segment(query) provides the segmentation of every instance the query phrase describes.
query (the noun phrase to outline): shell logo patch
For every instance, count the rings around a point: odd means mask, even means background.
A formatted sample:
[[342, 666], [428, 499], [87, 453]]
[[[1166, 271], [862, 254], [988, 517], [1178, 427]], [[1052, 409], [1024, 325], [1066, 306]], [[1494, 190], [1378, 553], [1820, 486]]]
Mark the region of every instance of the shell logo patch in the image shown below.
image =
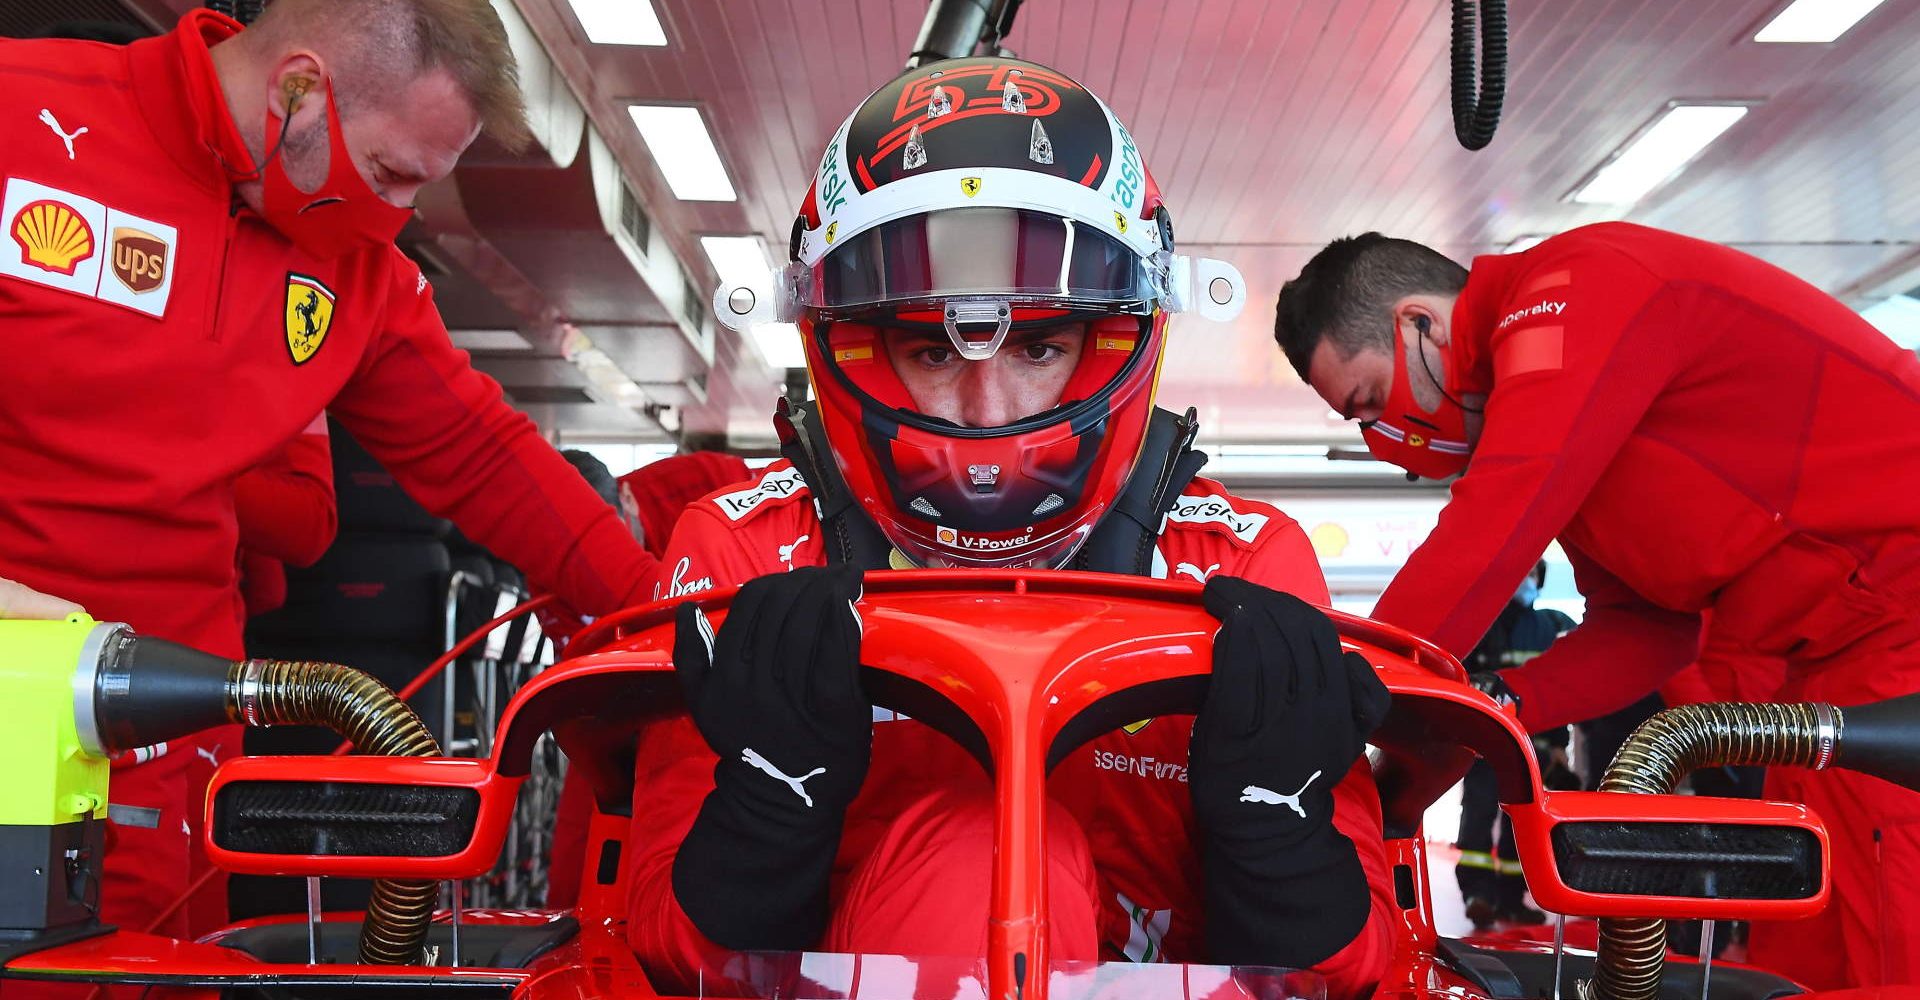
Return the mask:
[[1309, 538], [1316, 555], [1322, 558], [1336, 558], [1342, 556], [1350, 543], [1350, 535], [1342, 525], [1332, 522], [1320, 522], [1309, 533]]
[[953, 545], [958, 543], [958, 535], [956, 530], [949, 527], [937, 526], [936, 537], [938, 543], [945, 545]]
[[146, 294], [160, 288], [164, 282], [168, 263], [168, 244], [154, 235], [129, 227], [113, 229], [111, 245], [111, 266], [115, 276], [132, 294]]
[[107, 302], [157, 318], [164, 316], [170, 294], [178, 232], [176, 227], [129, 213], [83, 196], [18, 177], [7, 178], [0, 199], [0, 220], [4, 220], [6, 240], [0, 240], [0, 276], [71, 293], [91, 300]]
[[977, 195], [982, 185], [982, 178], [975, 176], [963, 177], [961, 183], [961, 187], [964, 194], [970, 198]]
[[72, 207], [57, 200], [47, 199], [28, 204], [13, 217], [9, 232], [21, 250], [22, 262], [44, 270], [70, 276], [74, 275], [77, 265], [93, 255], [95, 247], [94, 233], [86, 221]]
[[336, 305], [336, 294], [322, 282], [310, 276], [288, 272], [285, 306], [286, 341], [293, 363], [298, 366], [311, 359], [320, 348], [329, 332]]

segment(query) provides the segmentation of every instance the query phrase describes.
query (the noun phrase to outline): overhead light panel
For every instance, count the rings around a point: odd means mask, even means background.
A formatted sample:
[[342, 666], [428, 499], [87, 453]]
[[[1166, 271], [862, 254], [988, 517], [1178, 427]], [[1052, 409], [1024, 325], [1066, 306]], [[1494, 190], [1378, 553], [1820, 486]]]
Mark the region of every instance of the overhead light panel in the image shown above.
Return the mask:
[[751, 331], [756, 346], [771, 368], [778, 370], [805, 367], [806, 361], [800, 332], [794, 323], [766, 323], [753, 326]]
[[567, 0], [589, 41], [595, 44], [661, 46], [668, 44], [663, 28], [650, 0]]
[[519, 331], [510, 329], [452, 329], [448, 331], [455, 347], [472, 352], [521, 352], [534, 350], [534, 346]]
[[700, 243], [724, 287], [744, 286], [764, 292], [769, 291], [771, 268], [762, 240], [754, 236], [702, 236]]
[[1634, 203], [1674, 175], [1751, 110], [1747, 103], [1686, 104], [1674, 103], [1648, 128], [1644, 130], [1573, 194], [1573, 202], [1621, 205]]
[[1754, 35], [1754, 41], [1766, 43], [1830, 43], [1837, 39], [1880, 5], [1885, 0], [1796, 0]]
[[736, 201], [736, 194], [699, 108], [684, 106], [629, 104], [630, 115], [674, 195], [684, 201]]

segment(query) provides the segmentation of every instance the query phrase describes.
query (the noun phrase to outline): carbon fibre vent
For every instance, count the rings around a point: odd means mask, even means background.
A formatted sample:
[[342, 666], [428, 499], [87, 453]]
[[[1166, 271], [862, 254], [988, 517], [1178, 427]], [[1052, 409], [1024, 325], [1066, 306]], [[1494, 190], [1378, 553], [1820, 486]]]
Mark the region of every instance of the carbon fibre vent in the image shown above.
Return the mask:
[[1065, 506], [1065, 500], [1057, 494], [1050, 494], [1033, 510], [1033, 516], [1037, 518], [1043, 518], [1050, 515]]
[[1642, 823], [1585, 822], [1560, 824], [1551, 831], [1555, 862], [1563, 883], [1579, 891], [1616, 895], [1694, 898], [1801, 899], [1815, 895], [1821, 883], [1819, 843], [1811, 832], [1799, 828], [1730, 824], [1646, 822]]
[[924, 497], [916, 497], [908, 504], [909, 508], [929, 519], [938, 519], [942, 516], [940, 510]]
[[335, 782], [256, 782], [232, 782], [221, 789], [214, 802], [213, 842], [223, 849], [251, 854], [374, 857], [441, 857], [464, 850], [473, 836], [480, 799], [475, 789]]

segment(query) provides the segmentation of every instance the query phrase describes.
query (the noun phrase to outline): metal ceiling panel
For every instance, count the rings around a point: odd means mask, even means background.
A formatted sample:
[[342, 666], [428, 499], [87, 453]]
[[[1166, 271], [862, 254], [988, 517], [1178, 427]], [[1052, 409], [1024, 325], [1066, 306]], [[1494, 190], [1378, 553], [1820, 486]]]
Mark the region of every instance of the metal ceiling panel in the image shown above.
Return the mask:
[[[1511, 72], [1505, 119], [1490, 149], [1469, 154], [1453, 141], [1447, 93], [1448, 10], [1440, 0], [1026, 0], [1007, 44], [1015, 52], [1065, 71], [1104, 96], [1130, 125], [1170, 205], [1183, 250], [1233, 259], [1250, 279], [1250, 307], [1230, 329], [1181, 319], [1161, 390], [1166, 405], [1203, 401], [1207, 441], [1353, 441], [1271, 348], [1271, 304], [1280, 284], [1328, 239], [1372, 229], [1425, 241], [1464, 261], [1524, 236], [1606, 219], [1628, 218], [1739, 246], [1836, 293], [1859, 294], [1897, 284], [1920, 264], [1920, 3], [1890, 0], [1832, 45], [1762, 45], [1749, 40], [1784, 0], [1511, 0]], [[661, 242], [705, 291], [715, 279], [696, 241], [704, 234], [759, 234], [776, 254], [786, 246], [793, 214], [830, 132], [862, 97], [897, 73], [925, 11], [925, 0], [652, 0], [669, 35], [667, 47], [588, 46], [562, 0], [513, 0], [617, 159]], [[1672, 182], [1625, 209], [1571, 204], [1564, 197], [1672, 99], [1753, 99], [1762, 103]], [[632, 100], [700, 105], [740, 201], [690, 204], [672, 198], [624, 110]], [[721, 330], [707, 402], [680, 415], [691, 431], [764, 438], [777, 380], [750, 346]], [[586, 286], [574, 271], [589, 261], [558, 252], [530, 283], [559, 301], [580, 300], [558, 316], [635, 325], [618, 289]], [[516, 182], [461, 193], [503, 214], [543, 199], [539, 190]]]

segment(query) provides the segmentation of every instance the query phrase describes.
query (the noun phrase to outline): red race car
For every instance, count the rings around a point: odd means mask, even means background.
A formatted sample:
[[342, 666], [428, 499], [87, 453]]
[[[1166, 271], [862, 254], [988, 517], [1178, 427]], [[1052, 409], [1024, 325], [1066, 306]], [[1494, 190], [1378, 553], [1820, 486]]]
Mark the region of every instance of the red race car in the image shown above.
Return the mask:
[[[191, 942], [84, 925], [0, 941], [0, 992], [19, 979], [151, 987], [153, 997], [659, 997], [627, 945], [619, 857], [630, 823], [636, 724], [677, 706], [681, 694], [671, 671], [672, 606], [654, 603], [598, 622], [573, 642], [566, 660], [531, 679], [504, 710], [489, 759], [358, 756], [245, 758], [223, 765], [209, 792], [209, 856], [232, 873], [377, 878], [370, 913], [253, 919]], [[1610, 786], [1656, 794], [1544, 791], [1528, 734], [1493, 701], [1467, 685], [1456, 661], [1428, 643], [1365, 619], [1333, 613], [1346, 644], [1373, 662], [1394, 696], [1391, 714], [1371, 740], [1400, 912], [1394, 962], [1377, 995], [1456, 1000], [1583, 996], [1758, 1000], [1805, 991], [1761, 970], [1664, 961], [1664, 918], [1765, 919], [1812, 914], [1827, 903], [1827, 838], [1820, 819], [1798, 805], [1662, 795], [1687, 767], [1726, 755], [1914, 772], [1912, 749], [1887, 736], [1920, 710], [1914, 698], [1846, 712], [1845, 744], [1829, 706], [1780, 706], [1744, 714], [1694, 705], [1649, 724], [1617, 761]], [[1067, 572], [910, 571], [869, 575], [862, 605], [868, 690], [876, 702], [933, 724], [975, 753], [994, 776], [997, 816], [988, 953], [981, 959], [822, 954], [742, 955], [707, 995], [782, 997], [1198, 998], [1317, 996], [1324, 992], [1311, 972], [1171, 964], [1048, 964], [1041, 927], [1046, 769], [1070, 749], [1139, 717], [1143, 685], [1163, 715], [1195, 712], [1206, 684], [1214, 621], [1193, 584]], [[1547, 911], [1602, 918], [1600, 953], [1519, 942], [1462, 942], [1437, 935], [1432, 917], [1421, 815], [1477, 755], [1492, 764], [1534, 896]], [[434, 882], [474, 878], [494, 868], [542, 737], [551, 733], [595, 798], [578, 906], [570, 910], [434, 909]]]

